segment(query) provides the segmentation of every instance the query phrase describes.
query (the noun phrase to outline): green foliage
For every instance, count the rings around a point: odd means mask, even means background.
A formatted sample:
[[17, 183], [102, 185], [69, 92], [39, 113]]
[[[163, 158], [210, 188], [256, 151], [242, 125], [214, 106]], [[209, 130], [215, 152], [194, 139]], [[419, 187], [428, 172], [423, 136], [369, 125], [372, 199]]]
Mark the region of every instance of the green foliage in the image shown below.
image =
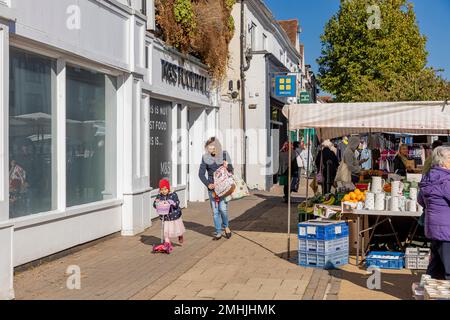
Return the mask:
[[[379, 101], [388, 99], [389, 101], [410, 100], [425, 100], [426, 97], [432, 100], [440, 100], [443, 94], [442, 85], [448, 88], [448, 83], [439, 76], [435, 70], [425, 68], [427, 62], [426, 37], [420, 34], [412, 4], [405, 0], [348, 0], [341, 2], [339, 11], [329, 20], [321, 37], [322, 45], [322, 56], [318, 59], [319, 67], [319, 74], [318, 79], [322, 89], [335, 95], [337, 101]], [[379, 29], [369, 29], [368, 22], [374, 13], [367, 13], [368, 6], [377, 4], [380, 9], [381, 24]], [[426, 94], [417, 94], [422, 89], [414, 89], [414, 82], [425, 80], [427, 84]]]
[[236, 2], [236, 0], [225, 0], [225, 6], [227, 10], [231, 11]]
[[174, 8], [175, 21], [179, 24], [189, 33], [193, 32], [195, 30], [196, 24], [193, 8], [191, 0], [176, 0], [174, 4]]
[[233, 34], [235, 30], [235, 24], [234, 19], [231, 15], [229, 18], [228, 25], [228, 26], [230, 33], [232, 33]]

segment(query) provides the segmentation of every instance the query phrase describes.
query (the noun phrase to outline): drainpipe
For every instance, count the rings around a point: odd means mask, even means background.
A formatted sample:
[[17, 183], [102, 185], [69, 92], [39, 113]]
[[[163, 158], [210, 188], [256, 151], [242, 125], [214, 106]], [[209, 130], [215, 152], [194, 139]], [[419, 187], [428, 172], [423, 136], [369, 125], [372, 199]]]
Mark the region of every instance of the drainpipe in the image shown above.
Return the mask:
[[245, 49], [246, 45], [245, 40], [245, 9], [244, 0], [241, 0], [240, 17], [241, 18], [240, 25], [240, 69], [241, 91], [241, 127], [244, 133], [243, 140], [243, 159], [242, 176], [243, 180], [247, 182], [247, 147], [246, 124], [246, 113], [245, 115], [246, 107], [246, 84], [245, 73], [246, 69], [245, 62]]

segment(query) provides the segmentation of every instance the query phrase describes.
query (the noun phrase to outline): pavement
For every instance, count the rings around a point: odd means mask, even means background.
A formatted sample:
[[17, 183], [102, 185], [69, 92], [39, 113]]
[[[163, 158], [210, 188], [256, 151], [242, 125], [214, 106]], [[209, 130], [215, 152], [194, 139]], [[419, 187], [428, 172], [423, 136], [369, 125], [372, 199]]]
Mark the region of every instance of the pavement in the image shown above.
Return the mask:
[[[282, 202], [280, 189], [275, 188], [272, 192], [257, 192], [244, 199], [230, 203], [230, 225], [233, 231], [233, 238], [211, 241], [214, 232], [211, 210], [208, 203], [190, 203], [188, 208], [183, 210], [183, 218], [187, 230], [183, 246], [176, 245], [171, 255], [151, 254], [152, 245], [159, 242], [160, 222], [156, 220], [153, 226], [142, 234], [132, 237], [123, 237], [117, 235], [89, 244], [37, 266], [16, 273], [15, 278], [16, 299], [63, 300], [69, 299], [80, 300], [212, 300], [292, 300], [411, 299], [411, 285], [419, 276], [404, 271], [400, 274], [390, 273], [383, 277], [383, 289], [376, 291], [369, 290], [365, 284], [368, 277], [365, 271], [351, 264], [337, 270], [330, 271], [299, 267], [297, 263], [297, 216], [294, 204], [291, 219], [291, 245], [288, 259], [287, 244], [287, 205]], [[81, 271], [81, 289], [69, 290], [66, 284], [70, 279], [66, 272], [68, 266], [78, 266]], [[300, 201], [301, 194], [296, 194], [293, 201]]]

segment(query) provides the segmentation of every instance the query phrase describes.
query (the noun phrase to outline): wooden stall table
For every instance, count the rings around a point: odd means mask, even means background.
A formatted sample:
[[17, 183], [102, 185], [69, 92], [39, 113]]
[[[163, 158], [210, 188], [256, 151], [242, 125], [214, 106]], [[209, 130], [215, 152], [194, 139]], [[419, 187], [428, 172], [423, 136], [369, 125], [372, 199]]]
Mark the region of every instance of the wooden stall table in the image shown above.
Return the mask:
[[[418, 228], [418, 221], [422, 214], [423, 213], [417, 212], [393, 211], [360, 210], [354, 210], [351, 212], [357, 216], [357, 242], [356, 265], [359, 265], [360, 249], [362, 252], [362, 258], [361, 263], [365, 258], [367, 250], [363, 240], [363, 234], [369, 232], [369, 238], [367, 246], [369, 246], [375, 232], [376, 227], [384, 223], [389, 223], [390, 226], [396, 238], [397, 244], [404, 250], [408, 244], [412, 242], [414, 238]], [[404, 242], [404, 246], [399, 238], [398, 234], [394, 227], [392, 223], [391, 217], [410, 217], [413, 221], [408, 235]], [[365, 217], [368, 216], [376, 216], [376, 221], [374, 225], [367, 228], [362, 231], [360, 227], [361, 223], [360, 221], [361, 217]]]

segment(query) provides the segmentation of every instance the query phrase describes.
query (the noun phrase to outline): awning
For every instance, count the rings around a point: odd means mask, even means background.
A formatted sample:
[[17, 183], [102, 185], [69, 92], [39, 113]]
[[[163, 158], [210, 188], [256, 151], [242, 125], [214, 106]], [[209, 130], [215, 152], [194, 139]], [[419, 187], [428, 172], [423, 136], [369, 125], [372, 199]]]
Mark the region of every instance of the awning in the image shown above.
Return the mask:
[[283, 109], [283, 115], [287, 118], [289, 113], [290, 130], [316, 128], [321, 139], [328, 139], [356, 134], [372, 132], [393, 132], [407, 134], [440, 135], [450, 135], [450, 105], [443, 101], [433, 102], [388, 102], [366, 103], [341, 103], [319, 104], [300, 104], [286, 105]]

